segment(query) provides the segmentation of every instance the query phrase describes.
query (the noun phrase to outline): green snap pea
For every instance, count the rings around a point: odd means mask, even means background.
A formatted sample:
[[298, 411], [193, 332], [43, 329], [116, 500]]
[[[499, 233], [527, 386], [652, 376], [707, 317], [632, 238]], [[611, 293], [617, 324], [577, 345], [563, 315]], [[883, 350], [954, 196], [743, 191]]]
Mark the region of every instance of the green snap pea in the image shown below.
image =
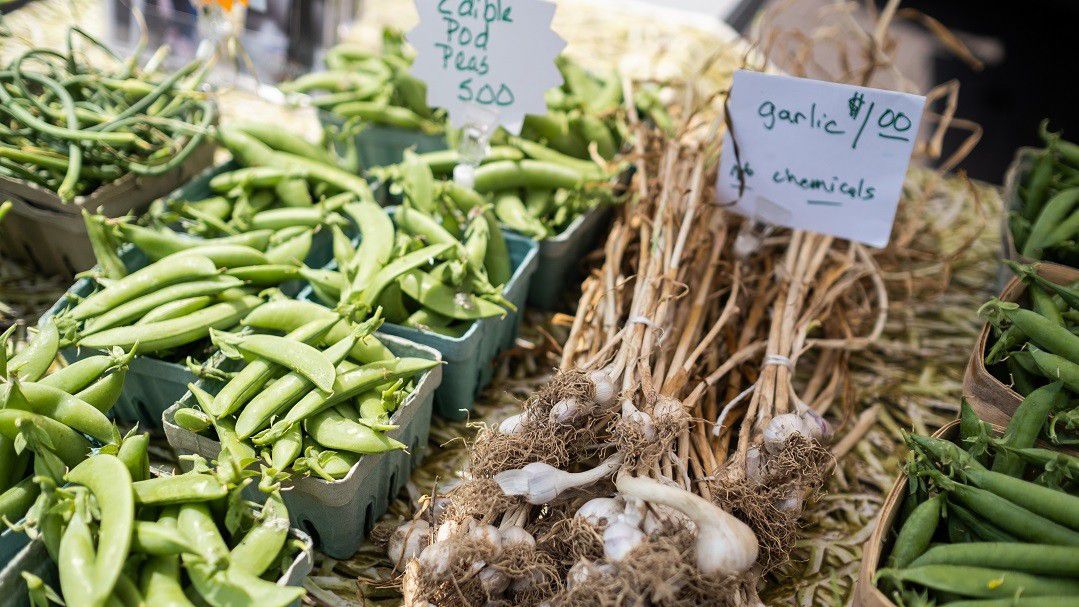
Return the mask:
[[402, 276], [428, 263], [433, 259], [449, 250], [453, 245], [444, 243], [442, 244], [433, 244], [395, 259], [380, 269], [365, 288], [356, 303], [363, 309], [367, 310], [371, 308], [387, 285]]
[[227, 495], [228, 489], [214, 475], [190, 472], [185, 474], [160, 476], [136, 482], [132, 486], [134, 498], [138, 504], [159, 506], [184, 504], [216, 500]]
[[419, 238], [427, 244], [434, 245], [445, 245], [450, 248], [461, 246], [459, 240], [432, 217], [422, 211], [405, 206], [398, 208], [394, 218], [394, 223], [405, 233]]
[[1071, 391], [1079, 393], [1079, 365], [1059, 356], [1044, 351], [1032, 345], [1028, 350], [1036, 365], [1050, 381], [1060, 381]]
[[221, 536], [210, 510], [205, 503], [192, 501], [180, 504], [177, 519], [177, 527], [190, 544], [198, 551], [192, 555], [183, 555], [183, 559], [190, 575], [196, 555], [203, 566], [218, 566], [228, 562], [228, 548]]
[[[242, 337], [236, 344], [236, 348], [252, 357], [264, 359], [277, 364], [304, 377], [321, 390], [328, 391], [332, 389], [336, 374], [333, 363], [323, 353], [302, 341], [270, 335], [256, 334]], [[353, 347], [350, 342], [345, 353]]]
[[192, 545], [174, 526], [155, 521], [136, 521], [134, 526], [131, 551], [156, 556], [180, 555], [186, 553], [198, 553]]
[[135, 504], [130, 475], [124, 463], [114, 456], [98, 453], [77, 465], [66, 476], [67, 481], [85, 486], [94, 496], [100, 513], [92, 580], [93, 591], [91, 595], [95, 604], [99, 604], [110, 595], [120, 575], [130, 548], [134, 523], [134, 508]]
[[95, 585], [95, 551], [93, 537], [85, 507], [77, 507], [61, 537], [59, 545], [58, 564], [61, 591], [72, 607], [88, 607], [101, 603], [102, 599]]
[[356, 252], [351, 241], [341, 228], [340, 226], [335, 225], [331, 227], [333, 258], [337, 263], [339, 268], [347, 268]]
[[35, 381], [43, 377], [56, 358], [59, 344], [59, 331], [54, 323], [48, 322], [40, 330], [33, 340], [23, 349], [18, 352], [7, 361], [7, 367], [9, 371], [13, 370], [17, 378], [26, 381]]
[[[416, 158], [428, 166], [434, 174], [445, 175], [451, 174], [455, 166], [461, 163], [460, 154], [456, 149], [448, 149], [416, 154]], [[507, 146], [492, 146], [483, 160], [489, 162], [503, 160], [515, 161], [523, 159], [524, 155], [516, 145], [516, 141], [510, 140], [513, 147]], [[551, 160], [550, 158], [540, 158], [533, 156], [534, 159]], [[543, 146], [538, 146], [544, 149], [548, 149]]]
[[272, 167], [257, 166], [242, 168], [216, 175], [211, 179], [209, 184], [211, 189], [216, 192], [230, 192], [237, 188], [250, 189], [272, 187], [285, 180], [294, 178], [296, 173]]
[[183, 256], [152, 264], [112, 283], [106, 288], [91, 295], [71, 309], [68, 313], [74, 320], [82, 320], [99, 315], [140, 295], [180, 282], [190, 281], [195, 278], [203, 278], [215, 275], [218, 271], [215, 265], [210, 259], [199, 256]]
[[1032, 223], [1036, 220], [1045, 203], [1051, 183], [1053, 174], [1054, 156], [1048, 149], [1039, 153], [1028, 176], [1028, 180], [1022, 192], [1023, 204], [1021, 209], [1023, 217]]
[[1030, 234], [1022, 251], [1023, 255], [1029, 258], [1036, 259], [1041, 258], [1044, 249], [1048, 244], [1050, 234], [1072, 211], [1079, 201], [1079, 188], [1070, 188], [1061, 191], [1049, 199], [1034, 222]]
[[202, 239], [180, 234], [168, 229], [152, 229], [128, 223], [121, 223], [119, 229], [124, 240], [132, 243], [155, 261], [187, 249], [204, 246], [227, 244], [245, 245], [260, 251], [265, 251], [274, 232], [270, 230], [254, 230], [231, 236], [209, 239]]
[[543, 223], [531, 215], [520, 197], [516, 193], [508, 192], [497, 195], [495, 202], [495, 213], [501, 223], [510, 229], [535, 239], [542, 240], [548, 236], [547, 228]]
[[[1033, 392], [1022, 401], [1010, 420], [1002, 440], [1004, 444], [1016, 448], [1024, 448], [1031, 447], [1047, 420], [1049, 413], [1064, 395], [1061, 392], [1061, 382], [1054, 382]], [[1019, 457], [1004, 450], [998, 450], [992, 465], [993, 471], [1020, 478], [1026, 466]]]
[[[222, 447], [218, 459], [224, 459], [225, 452], [243, 465], [256, 460], [255, 450], [239, 439], [236, 434], [234, 424], [231, 419], [223, 417], [214, 421], [215, 430]], [[213, 397], [195, 384], [188, 384], [189, 390], [195, 398], [198, 405], [203, 411], [209, 411], [213, 406]]]
[[333, 107], [333, 113], [346, 118], [357, 118], [365, 121], [388, 125], [413, 130], [419, 130], [433, 134], [440, 130], [439, 126], [425, 119], [408, 108], [393, 106], [389, 106], [379, 102], [355, 101], [337, 105]]
[[408, 448], [405, 444], [374, 430], [369, 427], [346, 418], [332, 407], [312, 416], [304, 422], [305, 431], [316, 441], [327, 448], [361, 454], [372, 454]]
[[904, 569], [886, 569], [878, 572], [878, 577], [927, 587], [935, 590], [954, 593], [962, 596], [992, 598], [997, 597], [1034, 596], [1079, 595], [1079, 580], [1059, 579], [994, 569], [949, 565], [929, 565]]
[[594, 181], [604, 178], [603, 168], [594, 162], [567, 155], [538, 143], [519, 137], [511, 137], [508, 143], [533, 159], [566, 166]]
[[1028, 286], [1028, 294], [1030, 298], [1033, 310], [1053, 322], [1059, 325], [1064, 326], [1062, 311], [1053, 300], [1052, 296], [1035, 283]]
[[1074, 361], [1079, 361], [1079, 336], [1074, 335], [1067, 329], [1033, 311], [1020, 308], [1017, 304], [992, 300], [983, 307], [983, 311], [993, 320], [1005, 319], [1014, 324], [1036, 344], [1053, 353]]
[[354, 277], [353, 290], [358, 291], [372, 278], [377, 271], [389, 261], [392, 255], [395, 232], [393, 221], [382, 208], [372, 202], [364, 201], [347, 205], [343, 209], [357, 226], [362, 236], [359, 247], [346, 270], [347, 274]]
[[[221, 417], [233, 413], [245, 404], [262, 389], [271, 378], [278, 367], [270, 360], [255, 360], [250, 362], [238, 373], [214, 396], [211, 407], [206, 411], [215, 417]], [[315, 319], [290, 332], [287, 336], [289, 339], [305, 343], [309, 343], [319, 339], [339, 320], [335, 314], [319, 319]]]
[[329, 305], [339, 301], [341, 292], [349, 286], [346, 277], [340, 272], [335, 270], [319, 269], [315, 269], [304, 267], [300, 269], [301, 276], [311, 284], [312, 288], [322, 299], [326, 300]]
[[472, 320], [495, 316], [506, 316], [506, 311], [503, 307], [466, 292], [462, 292], [436, 280], [427, 273], [418, 270], [414, 270], [399, 278], [398, 283], [405, 293], [425, 306], [442, 315], [459, 320]]
[[978, 538], [982, 541], [989, 542], [1018, 542], [1017, 538], [1010, 534], [989, 523], [965, 508], [949, 500], [947, 507], [949, 516], [956, 518]]
[[982, 599], [950, 601], [943, 607], [1079, 607], [1079, 597], [1061, 596], [1047, 596], [1027, 597], [1015, 597], [1003, 599]]
[[313, 242], [313, 232], [309, 229], [305, 229], [303, 232], [292, 238], [271, 247], [267, 252], [267, 258], [270, 263], [277, 264], [286, 264], [299, 265], [307, 258], [311, 250]]
[[259, 265], [271, 263], [262, 251], [246, 245], [225, 243], [199, 246], [172, 254], [167, 259], [175, 256], [200, 255], [212, 260], [219, 268], [232, 268]]
[[888, 566], [902, 568], [907, 566], [926, 551], [938, 525], [944, 500], [941, 494], [919, 504], [903, 524], [896, 538], [893, 549], [888, 561]]
[[[7, 407], [26, 411], [49, 418], [87, 435], [103, 443], [119, 443], [120, 436], [118, 430], [101, 411], [72, 395], [52, 387], [29, 382], [11, 384]], [[22, 394], [22, 399], [16, 397], [16, 391]]]
[[587, 177], [580, 172], [566, 166], [549, 162], [524, 159], [518, 162], [503, 161], [493, 162], [481, 166], [475, 171], [474, 189], [481, 194], [502, 190], [521, 188], [573, 189], [586, 181]]
[[212, 296], [202, 295], [174, 300], [148, 312], [135, 323], [137, 325], [142, 325], [180, 317], [193, 313], [210, 305], [213, 300]]
[[[333, 325], [321, 340], [321, 345], [334, 344], [352, 332], [352, 326], [350, 322], [341, 318], [336, 312], [316, 303], [296, 300], [281, 299], [268, 302], [260, 306], [248, 314], [242, 321], [242, 325], [257, 329], [287, 332], [293, 331], [311, 321], [330, 318], [338, 319], [337, 324]], [[367, 335], [358, 340], [349, 354], [349, 358], [365, 364], [393, 359], [394, 355], [373, 335]]]
[[266, 287], [277, 286], [300, 277], [300, 267], [290, 264], [266, 264], [268, 265], [251, 266], [227, 270], [225, 274], [230, 277], [235, 278], [250, 286], [257, 287]]
[[909, 565], [915, 567], [935, 564], [972, 566], [1023, 572], [1032, 574], [1067, 577], [1079, 577], [1079, 548], [1039, 544], [1012, 543], [973, 543], [975, 544], [943, 545], [931, 547]]
[[952, 497], [978, 515], [992, 522], [1006, 532], [1014, 535], [1020, 539], [1035, 543], [1044, 543], [1056, 545], [1079, 546], [1079, 533], [1032, 512], [988, 491], [958, 483], [949, 483], [946, 487]]
[[115, 359], [108, 355], [95, 355], [77, 361], [55, 372], [38, 379], [39, 384], [58, 389], [70, 394], [74, 394], [90, 385], [96, 379], [105, 373], [115, 363]]
[[230, 123], [230, 127], [237, 129], [257, 139], [274, 150], [281, 152], [285, 152], [319, 161], [324, 164], [332, 166], [336, 164], [336, 159], [327, 149], [311, 143], [304, 139], [272, 124], [260, 122], [242, 121]]
[[14, 523], [23, 518], [33, 505], [39, 494], [39, 487], [34, 481], [32, 477], [27, 477], [0, 493], [0, 520], [6, 520]]
[[191, 408], [181, 408], [176, 411], [174, 415], [174, 420], [176, 425], [189, 431], [196, 433], [200, 433], [210, 428], [213, 424], [213, 418], [204, 412]]
[[[89, 404], [103, 413], [107, 413], [114, 406], [121, 396], [128, 369], [128, 361], [124, 361], [107, 373], [97, 379], [94, 383], [75, 394], [77, 398]], [[134, 355], [134, 351], [129, 353], [129, 358]]]
[[161, 556], [148, 559], [142, 568], [140, 575], [140, 590], [145, 598], [146, 604], [158, 607], [195, 607], [186, 596], [180, 583], [180, 572], [179, 559], [175, 556]]
[[1052, 282], [1040, 275], [1034, 266], [1020, 264], [1010, 260], [1005, 260], [1005, 262], [1012, 270], [1015, 274], [1026, 282], [1036, 284], [1047, 291], [1049, 291], [1061, 297], [1067, 306], [1072, 309], [1079, 309], [1079, 291], [1077, 291], [1069, 285], [1063, 285]]
[[131, 435], [123, 439], [116, 455], [124, 464], [131, 476], [134, 483], [149, 478], [149, 457], [148, 453], [149, 433]]
[[147, 314], [177, 300], [200, 296], [217, 295], [227, 290], [242, 286], [244, 281], [230, 276], [214, 276], [207, 279], [191, 281], [169, 286], [135, 298], [116, 306], [86, 322], [81, 332], [84, 337], [140, 319]]
[[285, 544], [290, 526], [287, 509], [279, 493], [275, 491], [269, 495], [254, 527], [248, 531], [230, 553], [230, 562], [233, 569], [254, 576], [261, 576], [276, 560]]
[[[272, 416], [301, 399], [305, 393], [321, 394], [310, 390], [313, 382], [303, 374], [293, 371], [271, 383], [244, 407], [236, 421], [236, 429], [238, 437], [245, 440], [262, 428]], [[349, 334], [320, 354], [333, 365], [340, 363], [352, 349], [356, 340], [356, 336]], [[334, 378], [331, 382], [331, 388], [336, 388], [334, 381], [337, 376], [336, 371], [331, 367]]]
[[284, 471], [298, 458], [301, 452], [303, 444], [303, 435], [302, 430], [298, 424], [293, 426], [280, 438], [274, 442], [271, 448], [271, 455], [270, 460], [271, 468], [275, 471]]
[[219, 329], [232, 326], [263, 301], [256, 296], [244, 296], [238, 300], [219, 303], [189, 315], [169, 320], [143, 325], [113, 328], [82, 338], [79, 342], [79, 346], [91, 348], [104, 348], [117, 346], [127, 349], [139, 344], [139, 354], [150, 354], [188, 344], [208, 336], [210, 329]]
[[46, 432], [53, 446], [57, 456], [68, 466], [73, 466], [82, 461], [90, 450], [90, 442], [84, 437], [67, 426], [50, 418], [27, 411], [7, 408], [0, 410], [0, 433], [13, 441], [19, 433], [19, 424], [28, 423]]
[[491, 212], [484, 212], [483, 217], [487, 224], [489, 237], [484, 258], [484, 266], [487, 272], [488, 278], [493, 285], [505, 285], [510, 279], [512, 275], [509, 252], [504, 238], [495, 218]]

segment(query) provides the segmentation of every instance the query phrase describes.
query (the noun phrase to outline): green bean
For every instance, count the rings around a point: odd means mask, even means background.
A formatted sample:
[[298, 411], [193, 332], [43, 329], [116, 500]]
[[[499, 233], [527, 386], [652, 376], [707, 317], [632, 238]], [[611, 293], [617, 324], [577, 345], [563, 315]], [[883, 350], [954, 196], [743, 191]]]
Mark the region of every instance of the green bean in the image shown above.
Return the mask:
[[68, 313], [74, 320], [82, 320], [99, 315], [140, 295], [180, 282], [190, 281], [195, 278], [203, 278], [215, 275], [217, 271], [216, 265], [209, 259], [201, 256], [183, 256], [157, 262], [130, 274], [124, 278], [114, 282], [104, 289], [91, 295], [71, 309]]
[[1079, 361], [1079, 336], [1075, 336], [1067, 329], [1032, 311], [1019, 308], [1017, 304], [1004, 302], [994, 299], [983, 306], [982, 311], [992, 320], [998, 321], [1003, 318], [1018, 326], [1033, 342], [1051, 352], [1074, 361]]
[[403, 291], [426, 307], [442, 315], [459, 320], [473, 320], [495, 316], [506, 316], [506, 311], [503, 307], [471, 294], [459, 291], [436, 280], [427, 273], [418, 270], [414, 270], [399, 278], [398, 283]]
[[888, 566], [902, 568], [907, 566], [926, 551], [937, 528], [944, 499], [941, 494], [918, 505], [903, 524], [899, 531], [888, 560]]
[[395, 450], [406, 449], [407, 445], [373, 430], [367, 426], [345, 418], [334, 409], [330, 408], [312, 416], [304, 422], [305, 431], [321, 445], [333, 449], [363, 454], [372, 454]]
[[135, 501], [141, 505], [166, 506], [211, 501], [224, 497], [229, 490], [214, 475], [190, 472], [185, 474], [160, 476], [132, 483], [132, 488]]
[[957, 565], [992, 568], [1043, 575], [1070, 577], [1079, 577], [1079, 548], [1037, 544], [1011, 543], [977, 543], [964, 545], [941, 545], [930, 548], [909, 565], [913, 567], [938, 564], [943, 565]]
[[344, 402], [369, 389], [382, 383], [417, 374], [438, 365], [437, 361], [415, 358], [399, 358], [391, 360], [371, 363], [339, 375], [334, 391], [329, 395], [312, 392], [306, 395], [289, 410], [287, 414], [273, 424], [269, 430], [253, 438], [255, 444], [267, 444], [284, 435], [293, 424], [299, 423], [327, 409], [340, 402]]
[[885, 569], [877, 573], [878, 577], [927, 587], [935, 590], [954, 593], [962, 596], [991, 598], [996, 597], [1037, 596], [1070, 595], [1079, 594], [1079, 580], [1059, 579], [994, 569], [949, 565], [929, 565], [904, 569]]
[[189, 315], [169, 320], [143, 325], [113, 328], [80, 339], [78, 343], [81, 347], [98, 348], [118, 346], [126, 349], [131, 348], [138, 344], [140, 354], [149, 354], [178, 347], [208, 337], [210, 329], [218, 329], [232, 326], [263, 301], [259, 297], [244, 296], [238, 300], [219, 303]]
[[15, 371], [15, 377], [25, 381], [35, 381], [41, 378], [45, 374], [56, 358], [59, 342], [59, 332], [54, 322], [47, 322], [35, 337], [25, 348], [18, 352], [7, 361], [7, 369]]
[[[119, 443], [119, 432], [103, 413], [74, 396], [55, 388], [30, 382], [10, 384], [10, 391], [6, 407], [26, 411], [50, 418], [73, 429], [81, 432], [104, 443]], [[24, 398], [16, 398], [17, 391]]]
[[[307, 392], [318, 394], [320, 392], [309, 392], [313, 383], [305, 375], [295, 372], [291, 372], [269, 384], [244, 407], [236, 421], [236, 429], [239, 439], [247, 439], [266, 424], [273, 415], [296, 402]], [[320, 355], [333, 365], [340, 363], [351, 350], [357, 339], [355, 335], [348, 334]], [[338, 377], [336, 371], [331, 368], [334, 378]], [[331, 388], [336, 388], [335, 384], [331, 383]]]
[[285, 544], [290, 526], [287, 509], [279, 493], [275, 491], [268, 495], [264, 506], [257, 520], [257, 525], [250, 529], [230, 553], [230, 562], [233, 569], [254, 576], [260, 576], [274, 563]]
[[97, 454], [76, 465], [66, 476], [67, 481], [85, 486], [94, 496], [100, 513], [92, 580], [92, 601], [98, 604], [110, 595], [122, 571], [131, 544], [134, 522], [134, 498], [130, 474], [122, 462], [113, 455]]
[[192, 297], [221, 294], [226, 290], [242, 286], [244, 281], [231, 276], [213, 276], [209, 278], [171, 285], [134, 298], [88, 320], [83, 327], [80, 335], [87, 336], [137, 320], [171, 302]]
[[[1061, 383], [1055, 382], [1035, 391], [1022, 401], [1010, 420], [1002, 440], [1004, 444], [1016, 448], [1031, 447], [1045, 424], [1049, 413], [1054, 407], [1054, 403], [1064, 397], [1061, 393]], [[994, 458], [992, 467], [993, 471], [1016, 477], [1021, 477], [1025, 467], [1021, 459], [1007, 451], [999, 450]]]
[[1042, 256], [1044, 247], [1048, 246], [1050, 233], [1070, 214], [1079, 200], [1079, 188], [1070, 188], [1061, 191], [1048, 200], [1038, 216], [1032, 227], [1031, 232], [1022, 251], [1023, 255], [1030, 258], [1037, 259]]

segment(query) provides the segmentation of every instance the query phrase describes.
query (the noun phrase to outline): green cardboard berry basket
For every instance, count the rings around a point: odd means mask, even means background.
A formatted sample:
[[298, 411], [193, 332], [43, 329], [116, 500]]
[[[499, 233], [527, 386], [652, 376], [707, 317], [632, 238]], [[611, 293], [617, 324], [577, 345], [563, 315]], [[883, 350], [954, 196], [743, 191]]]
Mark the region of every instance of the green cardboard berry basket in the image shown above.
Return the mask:
[[[509, 252], [512, 271], [511, 277], [504, 288], [503, 294], [517, 309], [502, 316], [476, 320], [463, 335], [457, 338], [392, 323], [384, 323], [379, 331], [431, 347], [439, 352], [446, 363], [442, 382], [435, 394], [435, 412], [446, 418], [456, 420], [465, 419], [473, 408], [476, 396], [492, 380], [494, 373], [494, 359], [503, 351], [512, 347], [519, 332], [530, 284], [536, 271], [539, 246], [535, 241], [510, 232], [503, 232]], [[297, 298], [321, 303], [309, 285]], [[336, 269], [336, 264], [331, 262], [326, 269]], [[396, 209], [392, 207], [386, 210], [392, 216]]]
[[[57, 566], [50, 558], [43, 542], [39, 539], [24, 545], [13, 555], [0, 561], [0, 607], [30, 607], [26, 583], [21, 574], [27, 572], [40, 578], [50, 587], [59, 594], [60, 590]], [[291, 539], [298, 541], [303, 547], [287, 569], [276, 582], [280, 586], [300, 586], [302, 582], [313, 569], [313, 543], [310, 537], [301, 531], [292, 528], [290, 532]], [[297, 601], [289, 607], [299, 607], [302, 601]]]
[[[437, 366], [423, 373], [412, 392], [395, 412], [390, 421], [399, 427], [386, 434], [408, 446], [408, 450], [362, 456], [343, 479], [333, 482], [313, 477], [304, 477], [283, 484], [282, 494], [293, 525], [309, 534], [321, 551], [334, 558], [348, 558], [355, 553], [374, 524], [387, 510], [415, 467], [421, 464], [426, 453], [435, 391], [443, 377], [443, 367]], [[169, 443], [179, 454], [197, 454], [213, 460], [222, 446], [216, 439], [184, 429], [174, 423], [177, 409], [193, 407], [193, 397], [189, 393], [166, 410], [163, 417], [165, 433]], [[379, 338], [395, 355], [440, 360], [439, 353], [435, 349], [392, 336], [379, 334]], [[215, 395], [224, 384], [214, 380], [201, 380], [198, 386]], [[247, 498], [257, 501], [260, 496], [257, 489], [249, 487]]]

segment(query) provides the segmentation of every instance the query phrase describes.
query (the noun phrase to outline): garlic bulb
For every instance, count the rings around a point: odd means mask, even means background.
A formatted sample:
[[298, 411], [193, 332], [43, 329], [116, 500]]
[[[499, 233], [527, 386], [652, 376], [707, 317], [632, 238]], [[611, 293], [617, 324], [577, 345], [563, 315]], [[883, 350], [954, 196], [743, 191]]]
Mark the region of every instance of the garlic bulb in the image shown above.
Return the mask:
[[499, 485], [505, 495], [511, 496], [515, 495], [524, 496], [529, 503], [537, 505], [549, 503], [565, 490], [576, 487], [582, 487], [596, 482], [615, 471], [621, 463], [621, 454], [615, 454], [595, 468], [577, 473], [572, 473], [561, 470], [542, 462], [533, 462], [519, 469], [507, 470], [495, 475], [494, 479]]
[[438, 526], [435, 536], [435, 541], [440, 542], [445, 541], [456, 535], [460, 532], [467, 532], [470, 526], [467, 522], [463, 524], [453, 520], [447, 520]]
[[606, 406], [610, 404], [614, 401], [616, 395], [615, 386], [609, 374], [603, 370], [591, 371], [587, 376], [593, 386], [593, 399], [599, 406]]
[[391, 535], [388, 545], [388, 555], [395, 565], [408, 561], [418, 556], [430, 536], [430, 525], [424, 519], [416, 519], [400, 525]]
[[445, 515], [445, 514], [452, 502], [450, 498], [443, 496], [439, 496], [432, 501], [431, 508], [431, 517], [434, 523], [438, 523]]
[[608, 561], [618, 562], [625, 558], [632, 550], [644, 540], [645, 536], [637, 526], [620, 517], [606, 528], [603, 535], [604, 555]]
[[481, 570], [477, 576], [483, 588], [489, 596], [497, 596], [502, 594], [510, 586], [510, 579], [506, 574], [499, 570], [489, 566]]
[[439, 576], [446, 574], [449, 570], [453, 554], [453, 547], [447, 542], [440, 541], [429, 545], [421, 551], [418, 557], [418, 561], [424, 570], [432, 575]]
[[478, 524], [469, 531], [469, 536], [473, 539], [485, 542], [491, 545], [494, 549], [492, 554], [496, 555], [501, 552], [502, 544], [502, 535], [496, 527], [489, 525]]
[[629, 425], [636, 430], [647, 439], [652, 440], [655, 436], [655, 430], [654, 423], [651, 416], [647, 413], [639, 410], [628, 398], [622, 402], [622, 414], [619, 423]]
[[543, 576], [538, 570], [533, 569], [526, 574], [512, 581], [510, 589], [514, 594], [528, 591], [543, 581]]
[[687, 416], [687, 414], [682, 403], [676, 399], [666, 395], [659, 395], [656, 403], [653, 409], [653, 416], [658, 419], [661, 418], [671, 418], [675, 419]]
[[829, 441], [832, 435], [832, 429], [830, 425], [818, 412], [811, 408], [805, 407], [804, 411], [800, 412], [800, 417], [809, 437], [814, 439], [822, 443]]
[[581, 410], [580, 405], [576, 399], [568, 398], [560, 401], [551, 408], [549, 415], [550, 422], [554, 424], [562, 424], [570, 422], [580, 414]]
[[749, 448], [746, 453], [746, 460], [745, 464], [746, 474], [746, 478], [754, 482], [759, 484], [763, 478], [764, 470], [764, 464], [761, 451], [759, 447], [755, 446]]
[[647, 506], [642, 499], [630, 496], [623, 498], [625, 502], [625, 507], [621, 517], [628, 523], [636, 526], [640, 526], [644, 519], [647, 510]]
[[517, 546], [526, 546], [530, 548], [534, 548], [536, 544], [534, 536], [526, 530], [518, 526], [512, 526], [500, 530], [502, 545], [507, 548]]
[[706, 574], [713, 573], [736, 575], [744, 572], [754, 565], [757, 559], [759, 547], [754, 531], [744, 523], [703, 498], [680, 488], [667, 485], [650, 478], [621, 475], [616, 482], [616, 486], [623, 494], [635, 496], [652, 504], [661, 504], [670, 507], [688, 516], [697, 526], [696, 554], [698, 568]]
[[763, 432], [763, 441], [765, 449], [772, 454], [776, 454], [782, 451], [790, 437], [796, 434], [806, 434], [805, 425], [799, 416], [791, 413], [774, 416]]
[[580, 584], [586, 584], [592, 579], [601, 577], [614, 575], [616, 572], [616, 567], [608, 563], [595, 563], [582, 558], [570, 568], [567, 574], [567, 588], [571, 589]]
[[499, 432], [503, 434], [515, 435], [520, 433], [523, 431], [526, 413], [522, 412], [509, 417], [503, 420], [499, 425]]
[[604, 526], [612, 522], [623, 513], [623, 505], [619, 500], [612, 498], [601, 497], [590, 500], [581, 506], [574, 515], [577, 517], [582, 518], [592, 525], [597, 526]]

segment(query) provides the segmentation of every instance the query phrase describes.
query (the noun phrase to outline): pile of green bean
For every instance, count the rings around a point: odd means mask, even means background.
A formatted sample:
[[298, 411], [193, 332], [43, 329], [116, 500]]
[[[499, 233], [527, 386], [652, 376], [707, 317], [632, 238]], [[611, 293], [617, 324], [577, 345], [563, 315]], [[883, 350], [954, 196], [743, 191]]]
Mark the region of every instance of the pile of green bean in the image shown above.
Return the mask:
[[343, 309], [355, 318], [366, 318], [378, 310], [387, 321], [453, 337], [461, 337], [477, 319], [504, 315], [515, 307], [502, 295], [502, 287], [511, 279], [512, 267], [507, 245], [492, 214], [479, 209], [466, 215], [435, 215], [411, 203], [399, 207], [393, 215], [373, 202], [363, 202], [345, 206], [344, 210], [355, 222], [362, 235], [358, 249], [342, 237], [334, 240], [335, 269], [306, 269], [303, 273], [317, 298], [327, 305]]
[[44, 482], [42, 506], [35, 525], [59, 574], [59, 594], [34, 576], [25, 574], [33, 605], [43, 605], [59, 597], [70, 607], [112, 605], [151, 605], [231, 607], [286, 607], [305, 595], [303, 588], [282, 586], [275, 583], [303, 547], [296, 538], [290, 541], [288, 511], [278, 491], [271, 492], [262, 508], [239, 499], [241, 488], [250, 481], [235, 467], [219, 466], [215, 470], [196, 458], [192, 472], [170, 476], [150, 476], [144, 440], [125, 452], [128, 438], [115, 454], [100, 452], [73, 467], [63, 478], [68, 484], [61, 488]]
[[[121, 440], [119, 432], [106, 416], [121, 395], [131, 353], [115, 350], [108, 354], [90, 356], [49, 374], [59, 348], [60, 336], [55, 324], [46, 323], [26, 347], [9, 356], [9, 342], [14, 326], [0, 337], [0, 519], [13, 523], [21, 520], [39, 497], [39, 487], [33, 477], [46, 478], [61, 484], [65, 470], [82, 462], [95, 446], [113, 450]], [[133, 446], [146, 437], [124, 440]]]
[[1009, 226], [1016, 249], [1023, 256], [1029, 259], [1054, 261], [1074, 267], [1079, 266], [1079, 145], [1062, 139], [1060, 135], [1048, 132], [1046, 123], [1042, 123], [1041, 134], [1046, 146], [1035, 154], [1031, 168], [1021, 177], [1017, 192], [1021, 203], [1019, 208], [1009, 212]]
[[[179, 167], [203, 142], [216, 118], [216, 109], [199, 88], [208, 67], [198, 60], [168, 75], [158, 73], [167, 49], [157, 51], [140, 67], [138, 51], [127, 61], [77, 26], [68, 31], [66, 49], [62, 52], [38, 47], [16, 55], [0, 72], [0, 176], [34, 183], [54, 191], [63, 202], [88, 193], [127, 174], [160, 175]], [[102, 68], [86, 60], [89, 50], [107, 59], [108, 66]]]
[[1039, 275], [1035, 267], [1007, 261], [1008, 265], [1027, 285], [1021, 301], [1014, 303], [992, 300], [981, 309], [993, 325], [993, 337], [985, 354], [985, 366], [1002, 381], [1023, 396], [1028, 396], [1041, 387], [1054, 382], [1063, 382], [1064, 390], [1058, 403], [1048, 412], [1052, 419], [1046, 427], [1046, 439], [1057, 445], [1079, 444], [1079, 330], [1079, 292], [1074, 285], [1056, 284]]
[[329, 111], [346, 121], [342, 133], [350, 133], [357, 126], [368, 123], [385, 125], [432, 133], [443, 132], [445, 123], [444, 112], [432, 110], [426, 103], [426, 85], [409, 73], [413, 57], [406, 51], [403, 38], [399, 32], [387, 29], [383, 33], [383, 46], [380, 53], [374, 53], [350, 44], [339, 45], [329, 50], [326, 57], [326, 71], [307, 74], [280, 87], [285, 93], [326, 93], [312, 98], [312, 103], [315, 107]]
[[442, 215], [455, 215], [459, 224], [465, 215], [474, 208], [485, 206], [492, 210], [500, 225], [531, 238], [542, 240], [559, 234], [579, 216], [597, 206], [614, 203], [613, 171], [592, 161], [569, 156], [539, 143], [518, 137], [506, 137], [503, 145], [494, 146], [474, 173], [474, 192], [465, 191], [459, 185], [446, 182], [460, 159], [458, 151], [449, 150], [417, 154], [406, 152], [403, 162], [397, 165], [370, 169], [370, 175], [389, 184], [391, 192], [401, 195], [414, 206]]
[[1012, 605], [1056, 607], [1079, 604], [1079, 458], [1033, 445], [1063, 387], [1058, 382], [1037, 389], [1024, 400], [1001, 437], [993, 438], [988, 428], [964, 402], [958, 438], [954, 441], [924, 436], [908, 436], [911, 453], [906, 470], [910, 478], [907, 497], [903, 502], [889, 556], [875, 580], [878, 587], [902, 606], [994, 607]]
[[397, 427], [390, 423], [390, 416], [413, 389], [415, 377], [439, 363], [429, 359], [396, 357], [370, 333], [382, 323], [376, 316], [358, 326], [314, 302], [279, 299], [258, 307], [241, 321], [246, 330], [236, 333], [214, 332], [214, 340], [224, 354], [234, 360], [223, 369], [236, 369], [214, 395], [194, 384], [189, 386], [198, 408], [181, 408], [175, 414], [175, 424], [194, 432], [214, 432], [224, 450], [245, 464], [261, 460], [274, 478], [310, 472], [330, 481], [342, 478], [362, 454], [373, 454], [407, 447], [384, 433]]

